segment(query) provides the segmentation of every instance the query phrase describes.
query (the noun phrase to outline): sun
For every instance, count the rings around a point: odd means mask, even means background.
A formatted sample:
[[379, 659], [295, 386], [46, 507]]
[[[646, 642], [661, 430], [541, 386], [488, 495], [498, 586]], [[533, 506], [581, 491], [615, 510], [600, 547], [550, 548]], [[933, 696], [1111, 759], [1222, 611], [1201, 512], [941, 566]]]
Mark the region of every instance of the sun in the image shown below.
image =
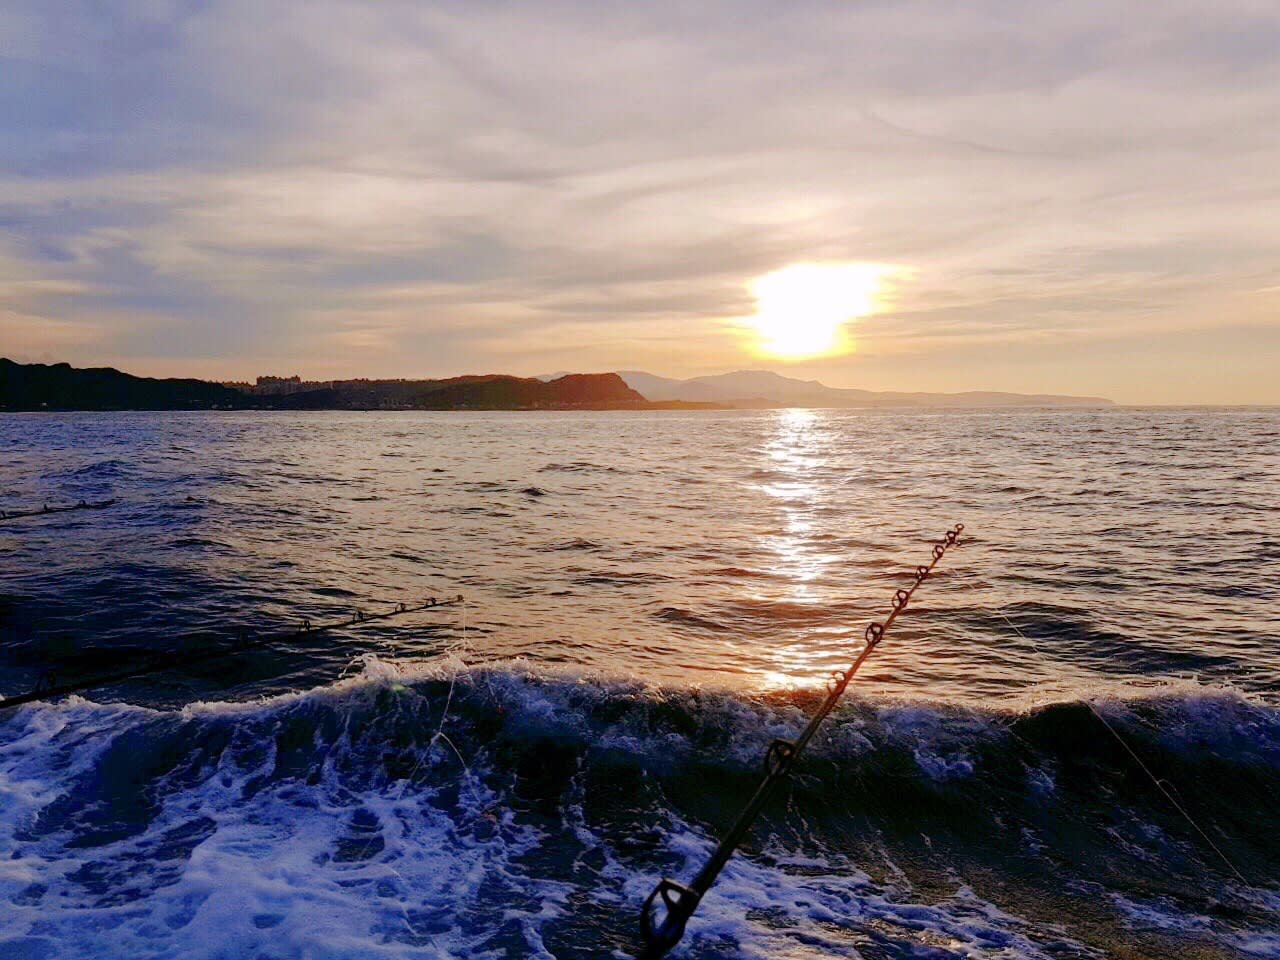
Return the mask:
[[757, 303], [756, 315], [747, 320], [758, 336], [758, 351], [774, 357], [794, 359], [842, 352], [850, 347], [843, 328], [847, 320], [874, 312], [881, 279], [890, 270], [882, 265], [859, 263], [797, 263], [758, 277], [750, 283], [750, 289]]

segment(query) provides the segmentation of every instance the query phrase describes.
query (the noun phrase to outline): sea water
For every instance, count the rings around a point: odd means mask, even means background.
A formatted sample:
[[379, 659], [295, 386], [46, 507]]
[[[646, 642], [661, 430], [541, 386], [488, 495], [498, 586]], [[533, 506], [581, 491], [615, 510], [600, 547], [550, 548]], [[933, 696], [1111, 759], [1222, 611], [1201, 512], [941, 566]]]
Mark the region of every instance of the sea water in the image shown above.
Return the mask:
[[754, 787], [768, 742], [798, 733], [832, 670], [846, 666], [945, 528], [963, 521], [964, 538], [919, 590], [690, 924], [682, 957], [910, 957], [1280, 956], [1280, 413], [1272, 410], [1108, 410], [569, 413], [113, 413], [0, 417], [0, 510], [116, 498], [109, 508], [0, 522], [0, 694], [22, 693], [49, 667], [63, 681], [231, 642], [240, 631], [274, 631], [461, 593], [463, 604], [274, 644], [210, 663], [0, 713], [0, 957], [610, 957], [634, 952], [637, 908], [659, 875], [689, 879]]

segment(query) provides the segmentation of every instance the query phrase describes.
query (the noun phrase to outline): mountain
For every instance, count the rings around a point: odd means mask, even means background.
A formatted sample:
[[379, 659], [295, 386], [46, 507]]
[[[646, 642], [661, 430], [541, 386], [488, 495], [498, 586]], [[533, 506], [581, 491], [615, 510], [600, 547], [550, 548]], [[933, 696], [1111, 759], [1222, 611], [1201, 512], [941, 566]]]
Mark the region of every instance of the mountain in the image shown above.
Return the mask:
[[141, 409], [146, 410], [197, 409], [250, 406], [249, 399], [239, 391], [217, 384], [194, 379], [158, 379], [133, 376], [111, 368], [76, 369], [67, 364], [22, 364], [0, 357], [0, 409], [21, 410]]
[[[619, 375], [628, 385], [652, 401], [672, 401], [679, 400], [709, 402], [715, 403], [726, 399], [728, 393], [712, 384], [701, 383], [696, 380], [682, 380], [666, 378], [638, 371], [620, 371]], [[702, 380], [711, 378], [698, 378]]]
[[665, 378], [638, 371], [621, 371], [619, 375], [631, 387], [652, 401], [707, 402], [743, 408], [800, 406], [819, 407], [915, 407], [930, 408], [1058, 406], [1086, 407], [1114, 405], [1106, 398], [980, 391], [952, 393], [885, 392], [829, 387], [816, 380], [801, 380], [757, 370], [698, 377], [685, 380]]

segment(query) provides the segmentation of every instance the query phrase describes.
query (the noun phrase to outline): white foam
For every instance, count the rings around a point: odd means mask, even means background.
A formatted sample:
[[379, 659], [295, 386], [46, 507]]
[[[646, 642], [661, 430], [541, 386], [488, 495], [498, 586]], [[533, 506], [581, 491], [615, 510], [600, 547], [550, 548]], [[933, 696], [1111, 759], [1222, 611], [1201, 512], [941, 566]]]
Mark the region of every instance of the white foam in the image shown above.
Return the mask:
[[[1246, 953], [1263, 957], [1280, 957], [1280, 927], [1262, 928], [1231, 928], [1217, 920], [1179, 907], [1166, 900], [1154, 899], [1143, 900], [1112, 893], [1110, 898], [1128, 919], [1130, 925], [1138, 929], [1147, 928], [1204, 938], [1213, 941], [1224, 942]], [[1280, 919], [1280, 910], [1273, 911]]]
[[[950, 895], [928, 904], [903, 901], [895, 888], [876, 885], [858, 866], [837, 854], [809, 852], [775, 859], [775, 849], [767, 845], [764, 860], [738, 855], [726, 867], [712, 892], [702, 901], [685, 934], [690, 952], [701, 948], [709, 955], [760, 958], [860, 957], [872, 934], [889, 934], [907, 950], [925, 950], [943, 945], [956, 955], [1037, 958], [1050, 956], [1035, 938], [1031, 924], [994, 906], [960, 882]], [[667, 848], [685, 862], [681, 874], [686, 876], [698, 868], [710, 852], [712, 841], [694, 827], [672, 822]], [[648, 892], [642, 879], [627, 882], [634, 899]], [[779, 869], [786, 862], [811, 868], [800, 873]], [[1101, 954], [1072, 942], [1081, 957]], [[1064, 938], [1054, 929], [1050, 938], [1060, 945]]]
[[[5, 816], [1, 847], [21, 852], [6, 860], [0, 878], [0, 955], [43, 954], [53, 944], [59, 957], [145, 956], [208, 958], [256, 956], [359, 957], [484, 957], [480, 944], [492, 931], [466, 931], [457, 918], [482, 900], [482, 886], [496, 878], [509, 885], [539, 904], [532, 912], [511, 906], [503, 912], [534, 929], [554, 914], [567, 891], [510, 869], [513, 860], [539, 843], [537, 832], [508, 818], [486, 818], [483, 808], [500, 803], [478, 780], [466, 784], [477, 803], [446, 812], [433, 803], [439, 789], [419, 786], [404, 793], [388, 782], [354, 795], [335, 772], [336, 757], [352, 747], [341, 739], [330, 745], [320, 782], [312, 786], [280, 779], [248, 796], [253, 780], [268, 776], [277, 759], [272, 749], [261, 751], [255, 764], [244, 766], [228, 760], [229, 751], [194, 784], [178, 785], [176, 771], [154, 786], [166, 796], [160, 813], [141, 835], [86, 849], [68, 847], [62, 835], [20, 841], [17, 836], [39, 807], [74, 788], [75, 781], [131, 722], [145, 724], [151, 717], [99, 709], [80, 711], [82, 751], [73, 765], [57, 768], [51, 742], [74, 726], [72, 712], [56, 707], [37, 712], [0, 753]], [[106, 905], [73, 877], [77, 870], [96, 864], [127, 871], [136, 856], [142, 860], [120, 882], [146, 891], [139, 901]], [[150, 860], [167, 832], [204, 818], [214, 825], [184, 861], [177, 861], [173, 882], [158, 886], [155, 874], [176, 864]], [[349, 863], [334, 858], [355, 809], [370, 809], [378, 818], [383, 849]], [[270, 726], [273, 715], [289, 702], [278, 699], [252, 709], [256, 726]], [[418, 913], [447, 905], [447, 920], [423, 933]], [[441, 747], [427, 762], [444, 765], [447, 781], [461, 775]], [[226, 718], [237, 711], [205, 705], [181, 715]]]

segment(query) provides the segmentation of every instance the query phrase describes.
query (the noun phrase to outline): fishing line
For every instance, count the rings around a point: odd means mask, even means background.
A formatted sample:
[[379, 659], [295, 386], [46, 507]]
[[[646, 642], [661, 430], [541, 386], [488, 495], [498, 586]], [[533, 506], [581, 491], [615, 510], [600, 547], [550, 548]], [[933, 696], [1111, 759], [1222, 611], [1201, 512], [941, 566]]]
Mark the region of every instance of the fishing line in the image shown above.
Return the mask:
[[[451, 672], [448, 693], [437, 730], [417, 756], [414, 766], [402, 781], [390, 803], [393, 809], [400, 804], [408, 784], [412, 782], [438, 739], [444, 739], [457, 757], [463, 769], [466, 781], [479, 807], [480, 801], [471, 782], [470, 768], [450, 739], [442, 733], [452, 700], [457, 674], [456, 670]], [[419, 930], [403, 902], [398, 905], [402, 921], [413, 935], [432, 941], [430, 934]], [[366, 860], [374, 843], [381, 835], [380, 831], [375, 831], [354, 859], [362, 862]], [[461, 619], [463, 639], [459, 647], [466, 650], [466, 600], [461, 594], [456, 599], [462, 609]], [[392, 861], [383, 861], [382, 866], [393, 875], [406, 887], [411, 886], [396, 868]]]
[[[460, 670], [456, 667], [450, 670], [450, 681], [445, 702], [437, 729], [420, 752], [408, 776], [402, 780], [391, 802], [392, 809], [401, 803], [406, 790], [430, 755], [433, 747], [437, 741], [443, 741], [451, 750], [462, 768], [462, 779], [471, 795], [474, 807], [487, 816], [482, 799], [476, 789], [476, 779], [469, 764], [456, 745], [443, 729], [448, 718]], [[462, 640], [451, 652], [460, 650], [464, 653], [470, 652], [467, 630], [468, 605], [465, 597], [459, 595]], [[420, 931], [403, 903], [400, 903], [400, 913], [407, 928], [417, 936], [425, 936], [431, 942], [431, 934]], [[382, 865], [403, 883], [409, 886], [392, 861], [385, 861]], [[375, 837], [371, 837], [361, 852], [360, 859], [364, 861], [375, 841]], [[507, 844], [498, 829], [494, 834], [505, 850]], [[459, 666], [466, 666], [462, 662], [459, 658]]]
[[[1120, 744], [1157, 789], [1221, 859], [1235, 876], [1243, 883], [1248, 885], [1248, 881], [1234, 864], [1165, 786], [1163, 781], [1155, 775], [1137, 753], [1108, 720], [1085, 698], [1081, 696], [1081, 701]], [[1045, 655], [1034, 641], [1027, 637], [1001, 608], [996, 610], [1005, 621], [1033, 650], [1039, 656], [1044, 659]]]
[[[392, 807], [400, 804], [407, 786], [411, 783], [428, 756], [437, 740], [443, 740], [451, 749], [462, 767], [465, 781], [478, 808], [483, 803], [475, 790], [470, 767], [454, 743], [443, 731], [450, 709], [458, 676], [459, 670], [455, 668], [450, 670], [450, 681], [445, 702], [437, 729], [418, 756], [415, 763], [408, 776], [403, 779], [392, 801]], [[462, 641], [454, 650], [469, 652], [467, 636], [467, 604], [465, 598], [459, 595], [459, 604], [461, 608]], [[374, 842], [371, 838], [362, 852], [361, 860]]]

